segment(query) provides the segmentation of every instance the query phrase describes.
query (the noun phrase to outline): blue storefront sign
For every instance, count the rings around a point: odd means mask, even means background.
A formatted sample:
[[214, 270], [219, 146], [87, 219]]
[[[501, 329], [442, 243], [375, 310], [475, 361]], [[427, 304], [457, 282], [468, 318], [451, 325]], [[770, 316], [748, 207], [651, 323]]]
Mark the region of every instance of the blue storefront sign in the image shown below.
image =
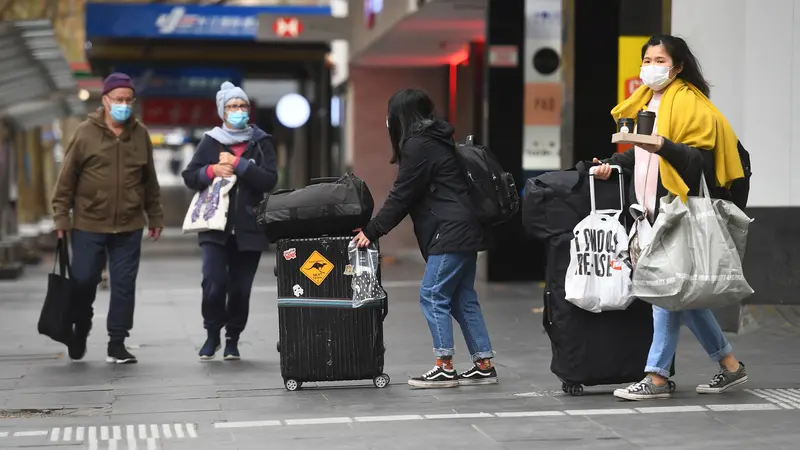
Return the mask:
[[276, 14], [288, 16], [315, 15], [331, 15], [331, 8], [327, 6], [285, 6], [281, 5], [261, 6], [221, 6], [144, 4], [91, 3], [86, 2], [86, 39], [99, 38], [173, 38], [254, 40], [258, 33], [258, 14]]
[[169, 96], [174, 97], [213, 97], [225, 80], [241, 86], [242, 81], [242, 73], [237, 70], [217, 68], [190, 67], [184, 68], [150, 68], [139, 66], [116, 66], [113, 71], [126, 73], [133, 78], [138, 96], [143, 97]]

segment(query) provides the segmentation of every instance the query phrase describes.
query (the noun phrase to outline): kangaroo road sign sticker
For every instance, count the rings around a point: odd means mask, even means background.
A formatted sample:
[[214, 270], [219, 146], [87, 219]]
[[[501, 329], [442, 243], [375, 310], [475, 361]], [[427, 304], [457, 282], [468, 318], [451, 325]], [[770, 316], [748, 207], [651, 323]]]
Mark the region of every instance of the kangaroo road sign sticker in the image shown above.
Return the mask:
[[317, 251], [314, 251], [299, 270], [314, 283], [318, 286], [322, 284], [322, 283], [333, 270], [335, 266]]

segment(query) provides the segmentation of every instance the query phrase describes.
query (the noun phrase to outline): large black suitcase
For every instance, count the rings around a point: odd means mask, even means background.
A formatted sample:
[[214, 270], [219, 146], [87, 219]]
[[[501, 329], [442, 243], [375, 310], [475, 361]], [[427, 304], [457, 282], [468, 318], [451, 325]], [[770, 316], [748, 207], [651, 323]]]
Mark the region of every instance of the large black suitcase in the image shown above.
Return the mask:
[[565, 279], [570, 260], [570, 243], [573, 233], [565, 233], [547, 240], [546, 288], [544, 294], [543, 325], [551, 341], [552, 355], [551, 370], [561, 381], [564, 392], [574, 395], [582, 395], [584, 386], [627, 383], [642, 380], [653, 333], [652, 305], [636, 299], [626, 310], [594, 313], [582, 309], [565, 300]]
[[312, 179], [309, 186], [299, 189], [289, 189], [279, 190], [268, 195], [254, 210], [256, 221], [271, 242], [288, 238], [311, 238], [323, 235], [335, 236], [347, 234], [366, 225], [372, 217], [374, 201], [368, 187], [364, 181], [352, 174], [348, 173], [339, 178], [322, 178]]
[[301, 387], [304, 382], [322, 382], [372, 379], [375, 386], [381, 389], [389, 384], [390, 377], [383, 373], [385, 348], [383, 336], [383, 322], [388, 312], [388, 299], [356, 308], [352, 306], [351, 267], [349, 267], [348, 246], [353, 237], [322, 237], [316, 238], [279, 240], [276, 246], [276, 274], [278, 281], [279, 350], [281, 373], [287, 390], [293, 391]]

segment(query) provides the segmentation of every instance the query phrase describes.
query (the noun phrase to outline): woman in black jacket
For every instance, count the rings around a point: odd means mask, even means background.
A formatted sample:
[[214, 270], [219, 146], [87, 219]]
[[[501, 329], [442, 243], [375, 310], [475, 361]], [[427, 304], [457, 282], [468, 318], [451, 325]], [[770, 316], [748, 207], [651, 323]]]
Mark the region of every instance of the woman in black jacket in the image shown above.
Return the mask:
[[202, 251], [202, 313], [208, 338], [198, 354], [202, 361], [212, 360], [221, 346], [220, 329], [226, 328], [225, 360], [240, 360], [238, 342], [248, 320], [251, 289], [262, 254], [268, 247], [267, 237], [256, 226], [253, 209], [277, 183], [276, 157], [270, 135], [254, 125], [248, 124], [250, 107], [249, 99], [243, 90], [229, 82], [224, 82], [216, 97], [218, 113], [223, 123], [205, 134], [199, 144], [191, 161], [182, 174], [186, 187], [196, 191], [203, 191], [218, 177], [238, 176], [236, 182], [229, 194], [230, 202], [225, 230], [200, 232], [198, 240]]
[[[656, 113], [655, 134], [659, 135], [658, 144], [641, 145], [613, 156], [597, 169], [596, 177], [607, 180], [611, 172], [609, 163], [619, 166], [633, 174], [631, 194], [639, 211], [636, 225], [639, 241], [646, 244], [650, 228], [658, 215], [660, 198], [670, 193], [685, 200], [687, 196], [697, 196], [704, 178], [711, 193], [717, 185], [727, 189], [732, 181], [743, 177], [744, 173], [738, 151], [736, 136], [725, 118], [708, 99], [709, 87], [702, 74], [698, 63], [683, 39], [666, 35], [653, 37], [642, 47], [641, 87], [628, 99], [611, 111], [616, 120], [625, 117], [632, 118], [644, 107]], [[734, 357], [731, 345], [725, 337], [711, 311], [706, 309], [669, 311], [653, 305], [654, 333], [643, 380], [613, 393], [616, 397], [628, 400], [645, 400], [671, 397], [676, 385], [668, 379], [676, 350], [682, 321], [692, 331], [711, 359], [719, 364], [719, 371], [709, 383], [697, 386], [696, 392], [703, 394], [718, 394], [748, 381], [744, 365]]]
[[[436, 364], [433, 369], [409, 381], [410, 385], [423, 388], [454, 387], [464, 384], [488, 384], [497, 382], [496, 372], [491, 362], [494, 354], [474, 286], [476, 274], [477, 252], [486, 249], [486, 232], [472, 211], [467, 181], [454, 152], [453, 127], [434, 116], [434, 105], [426, 93], [412, 89], [402, 89], [389, 98], [387, 124], [393, 151], [391, 162], [399, 165], [398, 176], [381, 210], [355, 239], [360, 247], [365, 247], [389, 232], [410, 214], [420, 250], [427, 263], [421, 286], [420, 296], [422, 309], [432, 334]], [[451, 315], [459, 323], [474, 364], [472, 368], [460, 374], [454, 370], [452, 359], [455, 352]]]

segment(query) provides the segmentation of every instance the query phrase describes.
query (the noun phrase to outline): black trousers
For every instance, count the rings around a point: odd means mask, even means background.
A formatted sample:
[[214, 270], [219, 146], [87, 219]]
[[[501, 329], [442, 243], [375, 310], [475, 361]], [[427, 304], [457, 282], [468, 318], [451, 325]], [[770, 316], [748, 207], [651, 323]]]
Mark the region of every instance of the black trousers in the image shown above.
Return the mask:
[[110, 276], [110, 302], [107, 323], [108, 334], [112, 340], [125, 340], [133, 326], [136, 284], [140, 261], [143, 230], [115, 234], [93, 233], [74, 229], [71, 233], [72, 241], [72, 272], [76, 286], [75, 324], [78, 329], [90, 329], [93, 316], [93, 305], [103, 270], [108, 260]]
[[204, 325], [207, 330], [217, 332], [225, 326], [227, 336], [237, 337], [244, 329], [248, 320], [251, 289], [261, 256], [261, 252], [249, 251], [239, 251], [235, 239], [230, 237], [225, 246], [213, 243], [205, 243], [201, 244], [202, 252], [202, 313], [204, 321]]

